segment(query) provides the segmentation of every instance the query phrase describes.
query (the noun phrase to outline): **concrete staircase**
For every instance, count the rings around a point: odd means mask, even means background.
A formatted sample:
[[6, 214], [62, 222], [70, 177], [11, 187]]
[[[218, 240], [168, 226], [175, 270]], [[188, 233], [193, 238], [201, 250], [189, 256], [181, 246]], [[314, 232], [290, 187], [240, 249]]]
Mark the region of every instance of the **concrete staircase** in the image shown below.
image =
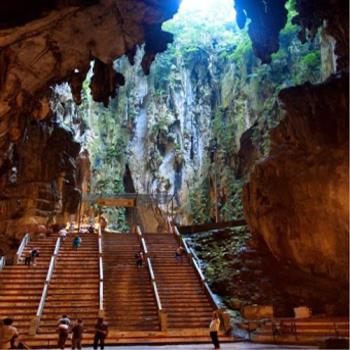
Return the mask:
[[152, 262], [160, 296], [163, 307], [168, 317], [168, 329], [204, 329], [207, 331], [212, 315], [213, 307], [203, 288], [193, 267], [189, 262], [187, 258], [183, 256], [183, 263], [178, 263], [175, 258], [175, 252], [178, 245], [177, 241], [173, 235], [165, 233], [146, 233], [144, 236]]
[[104, 291], [104, 297], [105, 315], [111, 329], [119, 331], [158, 331], [160, 328], [156, 303], [153, 293], [152, 287], [146, 266], [139, 268], [136, 267], [134, 255], [140, 250], [140, 245], [136, 235], [132, 234], [123, 234], [103, 233], [103, 253], [104, 275], [105, 284]]
[[[105, 318], [109, 324], [110, 332], [106, 344], [128, 344], [202, 342], [208, 342], [208, 325], [211, 319], [212, 307], [208, 298], [203, 289], [193, 266], [185, 259], [182, 264], [176, 262], [174, 253], [178, 245], [174, 236], [167, 234], [149, 234], [145, 235], [155, 274], [162, 306], [168, 317], [168, 330], [161, 330], [157, 305], [148, 267], [136, 268], [134, 254], [140, 250], [139, 237], [135, 234], [127, 234], [103, 233], [104, 308]], [[55, 347], [57, 343], [57, 321], [65, 313], [72, 320], [79, 317], [83, 319], [85, 328], [84, 345], [92, 344], [94, 326], [99, 313], [99, 261], [98, 236], [94, 234], [87, 234], [82, 237], [82, 246], [77, 250], [73, 250], [71, 236], [61, 243], [40, 322], [36, 337], [26, 335], [30, 322], [36, 314], [49, 265], [50, 258], [53, 253], [56, 239], [45, 239], [29, 246], [27, 250], [34, 246], [40, 248], [41, 252], [37, 266], [29, 268], [23, 265], [6, 268], [0, 275], [3, 282], [0, 287], [0, 313], [2, 317], [9, 316], [15, 318], [15, 325], [24, 336], [20, 338], [33, 348], [44, 348]]]
[[[35, 317], [40, 300], [51, 256], [54, 250], [56, 238], [45, 238], [29, 242], [22, 255], [21, 261], [16, 265], [11, 265], [5, 266], [4, 270], [0, 271], [0, 319], [7, 317], [13, 318], [16, 326], [22, 336], [27, 336], [31, 320]], [[36, 265], [28, 267], [24, 265], [24, 256], [34, 248], [40, 248], [40, 255], [36, 260]]]
[[96, 234], [87, 234], [82, 237], [82, 244], [78, 250], [72, 249], [72, 243], [73, 237], [68, 237], [62, 242], [52, 279], [49, 288], [43, 314], [41, 318], [40, 326], [37, 339], [45, 339], [49, 340], [57, 338], [56, 328], [58, 319], [65, 313], [72, 321], [77, 318], [81, 318], [85, 324], [85, 333], [93, 333], [98, 315], [99, 304], [98, 287], [99, 280], [98, 257], [98, 239]]
[[276, 319], [274, 322], [275, 325], [283, 321], [283, 325], [281, 328], [281, 334], [272, 335], [274, 327], [272, 321], [267, 321], [254, 332], [251, 335], [251, 340], [255, 342], [264, 342], [271, 343], [275, 342], [280, 344], [284, 343], [289, 344], [311, 344], [322, 343], [322, 341], [328, 338], [345, 338], [349, 339], [349, 320], [346, 318], [313, 317], [305, 319]]

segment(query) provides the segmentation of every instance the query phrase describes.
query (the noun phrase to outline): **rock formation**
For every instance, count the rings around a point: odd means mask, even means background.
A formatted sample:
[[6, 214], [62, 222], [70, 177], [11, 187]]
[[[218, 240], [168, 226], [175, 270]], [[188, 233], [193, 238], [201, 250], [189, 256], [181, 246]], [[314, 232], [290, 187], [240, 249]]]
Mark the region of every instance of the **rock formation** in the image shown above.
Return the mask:
[[307, 84], [293, 88], [282, 90], [279, 96], [287, 116], [271, 134], [271, 150], [268, 157], [260, 161], [255, 168], [245, 189], [244, 196], [245, 215], [252, 231], [263, 236], [272, 253], [282, 261], [288, 262], [312, 275], [316, 275], [346, 284], [348, 280], [348, 212], [348, 106], [348, 25], [347, 21], [348, 5], [341, 1], [331, 2], [301, 1], [297, 2], [298, 15], [293, 21], [302, 25], [301, 40], [306, 34], [313, 35], [325, 19], [326, 33], [336, 40], [337, 67], [338, 75], [334, 75], [321, 85]]
[[262, 234], [272, 253], [281, 260], [289, 261], [305, 271], [345, 282], [348, 278], [348, 216], [349, 212], [348, 201], [348, 100], [347, 79], [343, 77], [332, 77], [329, 82], [314, 86], [307, 84], [285, 90], [279, 96], [287, 112], [285, 119], [271, 134], [271, 150], [268, 157], [256, 165], [245, 191], [244, 203], [246, 217], [253, 232]]
[[[72, 132], [54, 123], [48, 122], [40, 122], [32, 118], [25, 127], [25, 133], [20, 141], [10, 148], [9, 156], [2, 169], [0, 186], [1, 190], [0, 199], [0, 232], [5, 233], [5, 236], [19, 239], [26, 232], [32, 230], [34, 225], [41, 224], [54, 223], [56, 218], [62, 222], [66, 214], [74, 214], [80, 199], [80, 193], [76, 187], [75, 172], [76, 174], [75, 160], [79, 153], [80, 145], [74, 141]], [[8, 244], [0, 246], [5, 251]]]
[[[1, 3], [0, 52], [0, 205], [0, 232], [7, 233], [20, 232], [31, 216], [36, 215], [35, 208], [40, 209], [44, 204], [37, 205], [44, 198], [46, 202], [45, 210], [62, 214], [66, 206], [73, 212], [77, 206], [77, 200], [67, 202], [60, 196], [60, 210], [57, 200], [50, 197], [55, 196], [56, 190], [50, 190], [53, 180], [56, 185], [61, 181], [64, 188], [75, 185], [74, 175], [75, 159], [79, 145], [73, 146], [73, 140], [63, 128], [47, 126], [50, 122], [41, 122], [32, 127], [30, 123], [47, 120], [53, 117], [49, 101], [52, 94], [50, 87], [59, 82], [67, 81], [71, 86], [76, 102], [80, 103], [80, 91], [91, 61], [95, 60], [95, 74], [92, 80], [92, 91], [95, 98], [107, 104], [110, 96], [115, 96], [115, 88], [123, 83], [123, 77], [111, 68], [113, 60], [127, 53], [131, 61], [136, 50], [136, 46], [146, 42], [146, 51], [142, 66], [146, 72], [157, 52], [165, 49], [172, 36], [162, 32], [159, 25], [175, 13], [179, 4], [179, 0], [150, 2], [123, 0], [113, 1], [79, 0], [67, 1], [55, 0], [48, 2], [40, 1], [33, 4], [7, 1]], [[18, 183], [9, 186], [8, 182], [13, 168], [17, 169], [14, 150], [24, 152], [25, 156], [19, 154], [22, 168], [18, 170]], [[7, 221], [22, 218], [23, 224], [14, 227]], [[24, 202], [13, 210], [17, 200]], [[65, 169], [65, 175], [60, 174], [61, 168]], [[64, 176], [68, 176], [68, 180], [64, 182]], [[44, 192], [50, 193], [47, 198]]]
[[[16, 246], [16, 241], [31, 222], [46, 223], [55, 217], [63, 222], [64, 214], [76, 211], [80, 195], [77, 189], [75, 162], [80, 148], [69, 131], [57, 119], [57, 111], [50, 110], [51, 86], [63, 82], [69, 82], [76, 103], [81, 103], [80, 93], [91, 62], [95, 63], [91, 86], [93, 97], [106, 105], [117, 94], [116, 88], [124, 83], [124, 77], [113, 68], [113, 60], [125, 54], [133, 63], [137, 45], [145, 42], [145, 54], [141, 61], [142, 70], [147, 74], [156, 53], [165, 49], [172, 35], [161, 31], [161, 24], [176, 12], [180, 1], [98, 0], [66, 0], [39, 1], [34, 5], [14, 0], [1, 2], [0, 8], [0, 232], [6, 236], [3, 252]], [[251, 176], [244, 195], [246, 217], [253, 233], [261, 235], [275, 256], [308, 273], [345, 283], [348, 279], [347, 224], [348, 137], [346, 133], [348, 110], [347, 88], [348, 72], [348, 4], [343, 0], [296, 0], [297, 14], [293, 21], [301, 26], [300, 39], [315, 35], [318, 27], [324, 26], [325, 34], [334, 40], [337, 74], [322, 84], [313, 86], [309, 84], [281, 91], [280, 98], [288, 115], [271, 136], [272, 149], [268, 157], [260, 161]], [[255, 54], [264, 62], [269, 62], [271, 54], [278, 50], [278, 35], [287, 20], [286, 1], [262, 0], [235, 0], [238, 22], [242, 27], [248, 17], [251, 21], [249, 31]], [[256, 153], [248, 132], [242, 140], [242, 145], [247, 147], [247, 153], [242, 149], [238, 172], [244, 173], [250, 168]], [[165, 144], [162, 125], [158, 125], [155, 142], [161, 154]], [[237, 108], [244, 117], [245, 107], [224, 99], [226, 110]], [[193, 155], [193, 138], [183, 135], [179, 142], [189, 144], [189, 156]], [[173, 114], [169, 128], [177, 138], [178, 131], [177, 116]], [[172, 152], [176, 171], [182, 167], [182, 154]], [[267, 86], [260, 98], [267, 104], [271, 103], [271, 89]], [[206, 78], [202, 70], [192, 66], [193, 74]], [[230, 163], [231, 149], [223, 158], [223, 164]], [[176, 91], [169, 90], [173, 97], [189, 86], [185, 85]], [[279, 69], [283, 71], [286, 60], [280, 57]], [[113, 183], [113, 190], [121, 188], [121, 181]], [[200, 94], [209, 102], [210, 98], [203, 89]], [[220, 81], [229, 88], [233, 80]], [[262, 66], [262, 76], [266, 76], [268, 68]], [[257, 90], [257, 85], [253, 78], [251, 87]], [[117, 157], [112, 148], [109, 157]], [[132, 121], [124, 127], [133, 129]], [[211, 60], [206, 67], [215, 68]], [[178, 177], [169, 185], [175, 187]], [[189, 72], [183, 80], [189, 82]], [[223, 197], [232, 195], [224, 192]], [[228, 117], [224, 110], [222, 117]]]

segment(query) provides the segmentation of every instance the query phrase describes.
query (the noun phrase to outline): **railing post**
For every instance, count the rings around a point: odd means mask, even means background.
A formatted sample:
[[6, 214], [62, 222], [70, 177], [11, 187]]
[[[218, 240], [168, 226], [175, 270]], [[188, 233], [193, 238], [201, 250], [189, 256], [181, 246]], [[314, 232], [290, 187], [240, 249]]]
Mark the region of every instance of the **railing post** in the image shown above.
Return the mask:
[[21, 255], [22, 255], [24, 250], [30, 239], [30, 237], [29, 233], [26, 233], [22, 239], [19, 247], [16, 253], [16, 257], [14, 263], [17, 264], [19, 263]]
[[[183, 246], [190, 263], [194, 268], [201, 283], [203, 289], [212, 305], [215, 310], [219, 310], [221, 314], [221, 318], [224, 320], [227, 316], [224, 310], [220, 308], [220, 307], [215, 300], [214, 296], [197, 262], [195, 256], [196, 256], [191, 248], [189, 248], [186, 242], [183, 238], [179, 232], [177, 227], [175, 225], [172, 231], [180, 245]], [[223, 322], [225, 332], [227, 332], [232, 328], [230, 322]]]
[[55, 269], [56, 262], [60, 247], [61, 242], [61, 238], [59, 237], [56, 242], [56, 243], [53, 254], [50, 261], [49, 267], [44, 285], [40, 301], [37, 311], [36, 316], [31, 320], [29, 328], [28, 334], [32, 336], [35, 336], [39, 327], [40, 323], [40, 321], [44, 308], [48, 291], [49, 285], [51, 281], [54, 269]]
[[167, 331], [168, 327], [168, 320], [166, 312], [163, 309], [158, 311], [160, 323], [161, 329], [161, 331]]
[[103, 318], [104, 316], [104, 283], [103, 262], [103, 252], [102, 235], [102, 231], [100, 226], [99, 225], [98, 234], [98, 242], [99, 262], [99, 313], [99, 317]]
[[152, 265], [151, 259], [148, 254], [148, 251], [146, 243], [141, 230], [139, 226], [137, 226], [136, 231], [137, 234], [145, 257], [148, 270], [150, 277], [153, 290], [154, 296], [156, 300], [158, 312], [158, 315], [161, 331], [166, 331], [168, 327], [167, 316], [166, 312], [163, 310], [158, 290], [155, 276]]
[[2, 256], [0, 259], [0, 271], [3, 270], [6, 264], [6, 260], [5, 256]]

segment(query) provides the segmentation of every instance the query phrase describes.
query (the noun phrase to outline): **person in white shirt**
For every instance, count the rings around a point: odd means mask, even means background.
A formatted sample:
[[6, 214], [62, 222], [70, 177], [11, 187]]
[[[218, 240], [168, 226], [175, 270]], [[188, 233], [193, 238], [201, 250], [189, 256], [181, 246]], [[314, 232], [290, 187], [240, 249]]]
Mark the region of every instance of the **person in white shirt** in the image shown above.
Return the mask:
[[210, 336], [215, 349], [220, 349], [220, 344], [218, 338], [218, 334], [220, 327], [220, 321], [218, 311], [214, 311], [213, 313], [213, 317], [210, 323], [209, 330], [210, 328]]
[[63, 228], [59, 230], [58, 235], [60, 237], [64, 240], [66, 239], [68, 233], [66, 229], [64, 228]]

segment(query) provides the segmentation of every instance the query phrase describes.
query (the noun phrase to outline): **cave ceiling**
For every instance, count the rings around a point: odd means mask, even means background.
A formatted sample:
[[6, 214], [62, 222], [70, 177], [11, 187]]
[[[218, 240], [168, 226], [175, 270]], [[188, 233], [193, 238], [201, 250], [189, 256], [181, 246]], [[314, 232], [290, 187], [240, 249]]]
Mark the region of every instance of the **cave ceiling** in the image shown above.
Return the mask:
[[[96, 64], [91, 88], [94, 99], [107, 105], [110, 97], [115, 95], [116, 88], [124, 83], [124, 79], [112, 66], [113, 61], [126, 53], [132, 63], [137, 46], [145, 43], [145, 54], [141, 64], [146, 75], [157, 53], [165, 50], [168, 43], [172, 41], [172, 34], [161, 31], [161, 24], [172, 17], [177, 11], [180, 0], [56, 0], [42, 0], [30, 1], [12, 0], [0, 2], [0, 165], [5, 158], [10, 144], [19, 140], [23, 132], [25, 118], [29, 116], [39, 119], [49, 119], [51, 115], [49, 104], [52, 85], [65, 81], [70, 84], [76, 102], [80, 103], [80, 93], [83, 82], [90, 67], [90, 62], [94, 60]], [[237, 23], [242, 27], [249, 18], [249, 32], [255, 53], [263, 62], [269, 62], [272, 53], [278, 50], [278, 36], [287, 19], [286, 0], [236, 0], [234, 5], [237, 12]], [[301, 26], [300, 39], [304, 40], [307, 35], [312, 36], [320, 25], [326, 22], [328, 33], [336, 38], [337, 42], [338, 65], [340, 69], [347, 69], [348, 57], [348, 3], [343, 0], [296, 0], [296, 6], [299, 14], [293, 20]]]

